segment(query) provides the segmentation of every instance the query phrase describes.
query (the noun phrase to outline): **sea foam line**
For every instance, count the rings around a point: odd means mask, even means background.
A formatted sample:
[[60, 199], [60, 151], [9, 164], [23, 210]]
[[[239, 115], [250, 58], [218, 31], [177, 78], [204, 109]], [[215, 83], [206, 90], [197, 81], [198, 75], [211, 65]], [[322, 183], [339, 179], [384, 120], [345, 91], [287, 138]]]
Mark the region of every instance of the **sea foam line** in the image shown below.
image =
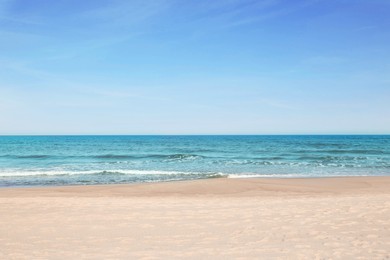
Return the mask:
[[224, 175], [221, 173], [213, 173], [191, 172], [170, 171], [148, 170], [99, 170], [77, 171], [64, 171], [60, 170], [44, 171], [19, 171], [6, 171], [0, 172], [0, 177], [17, 177], [40, 176], [61, 176], [68, 175], [66, 176], [73, 175], [101, 175], [110, 174], [133, 175], [193, 175], [206, 176], [204, 177], [210, 176], [214, 176]]
[[235, 174], [219, 172], [193, 172], [171, 171], [149, 170], [115, 170], [98, 170], [76, 171], [53, 170], [33, 171], [20, 171], [16, 170], [10, 171], [0, 171], [0, 178], [24, 177], [43, 176], [64, 176], [87, 175], [136, 175], [143, 176], [147, 175], [184, 176], [189, 176], [209, 178], [224, 178], [239, 179], [250, 178], [296, 178], [319, 177], [329, 177], [352, 176], [370, 176], [369, 174], [363, 173], [347, 174], [343, 173], [329, 174], [315, 174], [305, 173], [279, 174], [275, 173], [271, 174], [251, 173], [237, 173]]

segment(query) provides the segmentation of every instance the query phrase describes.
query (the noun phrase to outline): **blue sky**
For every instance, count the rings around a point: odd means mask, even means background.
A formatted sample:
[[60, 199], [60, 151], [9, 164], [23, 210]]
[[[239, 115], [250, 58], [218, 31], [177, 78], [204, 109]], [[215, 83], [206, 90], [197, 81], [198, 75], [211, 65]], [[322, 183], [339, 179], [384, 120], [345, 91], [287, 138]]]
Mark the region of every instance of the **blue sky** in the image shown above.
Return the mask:
[[236, 0], [187, 0], [141, 0], [137, 1], [69, 0], [0, 0], [0, 134], [321, 134], [336, 134], [340, 133], [363, 134], [390, 133], [390, 0], [294, 0], [260, 0], [256, 1]]

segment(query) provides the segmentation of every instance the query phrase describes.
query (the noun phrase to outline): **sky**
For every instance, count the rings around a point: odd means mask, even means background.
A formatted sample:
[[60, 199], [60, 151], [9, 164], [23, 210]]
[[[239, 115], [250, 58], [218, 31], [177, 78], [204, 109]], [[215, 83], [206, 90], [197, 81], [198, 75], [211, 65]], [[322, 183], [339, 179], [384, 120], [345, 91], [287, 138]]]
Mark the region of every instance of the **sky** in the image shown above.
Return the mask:
[[0, 134], [390, 134], [390, 1], [386, 0], [188, 0], [55, 0], [0, 0]]

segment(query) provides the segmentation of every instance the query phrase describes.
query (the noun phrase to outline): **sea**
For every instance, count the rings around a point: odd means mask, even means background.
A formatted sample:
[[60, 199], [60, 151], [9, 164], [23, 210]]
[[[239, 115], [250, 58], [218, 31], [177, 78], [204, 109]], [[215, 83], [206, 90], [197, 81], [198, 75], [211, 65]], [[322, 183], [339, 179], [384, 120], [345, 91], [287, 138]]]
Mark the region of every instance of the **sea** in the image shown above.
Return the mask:
[[390, 135], [311, 135], [207, 136], [200, 136], [0, 136], [0, 187], [19, 186], [43, 186], [109, 184], [152, 182], [214, 178], [250, 178], [254, 177], [273, 178], [356, 176], [383, 176], [390, 175]]

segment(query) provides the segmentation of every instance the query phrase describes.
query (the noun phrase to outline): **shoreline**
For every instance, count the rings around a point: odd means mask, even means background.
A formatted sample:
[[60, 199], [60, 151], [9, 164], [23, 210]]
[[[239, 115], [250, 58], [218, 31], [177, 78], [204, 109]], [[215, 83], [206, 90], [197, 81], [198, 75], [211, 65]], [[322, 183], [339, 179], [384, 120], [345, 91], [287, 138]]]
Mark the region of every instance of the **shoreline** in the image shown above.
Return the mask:
[[[262, 195], [271, 195], [266, 193], [265, 187], [271, 185], [275, 190], [267, 189], [271, 193], [276, 190], [281, 193], [286, 193], [290, 192], [298, 194], [317, 193], [357, 193], [367, 191], [364, 186], [376, 184], [371, 190], [371, 192], [386, 192], [388, 186], [390, 194], [390, 176], [333, 176], [331, 177], [293, 177], [291, 178], [279, 177], [239, 178], [212, 178], [188, 180], [179, 180], [155, 182], [128, 183], [118, 184], [67, 185], [59, 186], [26, 186], [0, 187], [0, 197], [11, 195], [21, 195], [25, 192], [31, 195], [42, 195], [59, 194], [63, 195], [78, 192], [87, 193], [92, 196], [94, 192], [118, 190], [117, 195], [140, 196], [154, 196], [154, 193], [163, 193], [166, 195], [225, 195], [234, 194], [234, 186], [240, 186], [240, 193], [247, 193], [249, 188], [252, 190], [257, 188], [258, 192], [263, 191]], [[225, 185], [224, 189], [216, 192], [211, 190], [220, 185]], [[190, 188], [191, 191], [185, 191], [185, 188]], [[81, 192], [85, 190], [88, 192]]]

